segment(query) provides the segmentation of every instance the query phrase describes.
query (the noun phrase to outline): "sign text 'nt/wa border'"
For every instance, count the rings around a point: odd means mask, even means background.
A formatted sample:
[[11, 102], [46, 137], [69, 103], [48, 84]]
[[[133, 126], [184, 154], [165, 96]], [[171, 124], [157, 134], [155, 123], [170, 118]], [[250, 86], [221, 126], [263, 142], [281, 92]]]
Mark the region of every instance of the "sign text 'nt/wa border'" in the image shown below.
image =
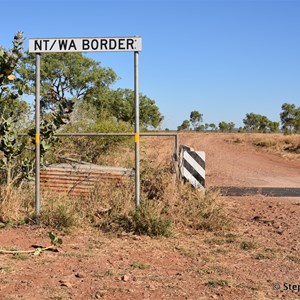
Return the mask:
[[98, 38], [45, 38], [29, 39], [29, 52], [35, 53], [54, 52], [133, 52], [142, 50], [142, 41], [141, 37], [102, 37]]

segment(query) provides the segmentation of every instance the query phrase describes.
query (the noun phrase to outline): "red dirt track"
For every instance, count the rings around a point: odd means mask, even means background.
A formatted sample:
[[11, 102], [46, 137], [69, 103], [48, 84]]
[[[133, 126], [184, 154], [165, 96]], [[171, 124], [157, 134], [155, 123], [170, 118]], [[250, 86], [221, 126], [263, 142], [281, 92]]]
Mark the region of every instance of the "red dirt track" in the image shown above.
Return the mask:
[[186, 143], [196, 150], [201, 150], [206, 152], [207, 174], [206, 173], [208, 186], [224, 186], [267, 187], [300, 187], [300, 159], [296, 160], [287, 160], [282, 158], [277, 155], [265, 152], [253, 147], [241, 143], [227, 142], [225, 140], [230, 140], [231, 135], [210, 134], [196, 135], [191, 134], [180, 138], [180, 143]]

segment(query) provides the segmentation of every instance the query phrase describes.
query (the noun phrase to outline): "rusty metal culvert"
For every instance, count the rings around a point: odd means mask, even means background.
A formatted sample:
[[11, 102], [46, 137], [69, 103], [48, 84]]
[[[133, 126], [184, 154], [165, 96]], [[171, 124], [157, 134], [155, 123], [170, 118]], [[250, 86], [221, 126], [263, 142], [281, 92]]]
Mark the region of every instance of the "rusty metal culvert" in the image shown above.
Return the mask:
[[134, 170], [121, 167], [102, 166], [93, 164], [85, 164], [73, 163], [71, 164], [65, 163], [53, 164], [43, 168], [40, 175], [41, 188], [44, 190], [48, 190], [76, 195], [87, 195], [94, 189], [97, 184], [102, 183], [109, 183], [113, 182], [118, 183], [128, 179], [134, 175]]

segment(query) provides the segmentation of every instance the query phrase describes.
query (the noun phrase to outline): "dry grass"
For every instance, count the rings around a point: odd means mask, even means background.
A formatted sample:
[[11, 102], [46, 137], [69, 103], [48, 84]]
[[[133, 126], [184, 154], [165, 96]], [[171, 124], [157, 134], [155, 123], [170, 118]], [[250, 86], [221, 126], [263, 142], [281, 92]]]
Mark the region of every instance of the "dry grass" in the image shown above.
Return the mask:
[[34, 209], [34, 200], [33, 187], [28, 186], [22, 189], [13, 188], [8, 186], [2, 185], [4, 186], [0, 186], [0, 222], [4, 224], [16, 224], [23, 223], [29, 218], [33, 215]]
[[116, 195], [116, 191], [111, 193], [112, 197], [103, 197], [107, 200], [102, 211], [104, 213], [98, 213], [100, 223], [100, 227], [110, 229], [114, 228], [120, 230], [131, 231], [140, 234], [146, 234], [152, 236], [156, 236], [160, 235], [167, 236], [171, 234], [171, 229], [190, 228], [198, 230], [223, 231], [231, 227], [231, 222], [217, 192], [207, 191], [205, 193], [194, 189], [188, 184], [183, 184], [175, 181], [169, 165], [162, 165], [153, 169], [145, 165], [142, 174], [142, 199], [140, 211], [136, 211], [134, 204], [134, 195], [125, 192], [128, 188], [121, 192], [121, 198]]
[[72, 199], [66, 195], [63, 194], [59, 195], [52, 193], [44, 193], [42, 196], [42, 207], [41, 211], [40, 220], [44, 225], [55, 228], [61, 230], [67, 230], [80, 222], [80, 210], [77, 210], [76, 206], [77, 204], [77, 199]]
[[125, 137], [111, 136], [109, 137], [67, 137], [61, 140], [47, 154], [46, 158], [48, 162], [53, 163], [59, 161], [64, 161], [63, 157], [74, 159], [81, 161], [89, 162], [102, 165], [107, 165], [127, 167], [133, 167], [134, 163], [134, 150], [133, 137]]
[[[143, 164], [142, 179], [141, 205], [138, 211], [135, 206], [135, 193], [134, 182], [130, 181], [118, 185], [114, 184], [102, 184], [97, 186], [88, 198], [72, 197], [62, 194], [42, 193], [42, 206], [40, 220], [42, 224], [62, 230], [68, 230], [73, 227], [95, 226], [105, 231], [114, 232], [124, 231], [153, 236], [169, 236], [176, 230], [184, 227], [199, 230], [222, 231], [230, 227], [230, 220], [225, 211], [217, 193], [209, 191], [205, 193], [195, 190], [188, 184], [183, 184], [175, 181], [169, 165], [164, 164], [158, 167], [152, 168], [145, 164]], [[33, 193], [29, 189], [22, 191], [22, 197], [19, 197], [20, 193], [17, 189], [12, 189], [9, 194], [1, 193], [0, 204], [0, 210], [3, 221], [19, 223], [32, 219], [34, 214], [33, 199]]]
[[250, 144], [256, 147], [258, 147], [267, 151], [288, 159], [300, 159], [300, 135], [298, 134], [293, 135], [273, 134], [234, 134], [229, 138], [225, 139], [230, 142], [239, 143]]
[[205, 193], [198, 190], [194, 190], [189, 184], [179, 184], [176, 188], [176, 196], [173, 201], [170, 202], [171, 208], [170, 210], [176, 223], [180, 226], [192, 228], [197, 230], [220, 231], [224, 231], [231, 228], [232, 224], [230, 218], [226, 212], [225, 203], [221, 199], [218, 192], [209, 190], [207, 189]]

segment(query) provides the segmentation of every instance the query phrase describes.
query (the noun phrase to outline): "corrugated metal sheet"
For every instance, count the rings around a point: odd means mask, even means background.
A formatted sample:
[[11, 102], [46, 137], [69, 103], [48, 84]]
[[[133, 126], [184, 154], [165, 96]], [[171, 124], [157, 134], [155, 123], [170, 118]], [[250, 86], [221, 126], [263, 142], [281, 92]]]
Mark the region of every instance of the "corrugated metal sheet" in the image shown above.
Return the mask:
[[91, 192], [97, 183], [101, 183], [122, 182], [123, 180], [127, 180], [134, 175], [134, 170], [120, 167], [112, 167], [89, 164], [77, 164], [54, 164], [46, 167], [41, 170], [40, 180], [42, 189], [68, 193], [72, 195], [85, 195]]

